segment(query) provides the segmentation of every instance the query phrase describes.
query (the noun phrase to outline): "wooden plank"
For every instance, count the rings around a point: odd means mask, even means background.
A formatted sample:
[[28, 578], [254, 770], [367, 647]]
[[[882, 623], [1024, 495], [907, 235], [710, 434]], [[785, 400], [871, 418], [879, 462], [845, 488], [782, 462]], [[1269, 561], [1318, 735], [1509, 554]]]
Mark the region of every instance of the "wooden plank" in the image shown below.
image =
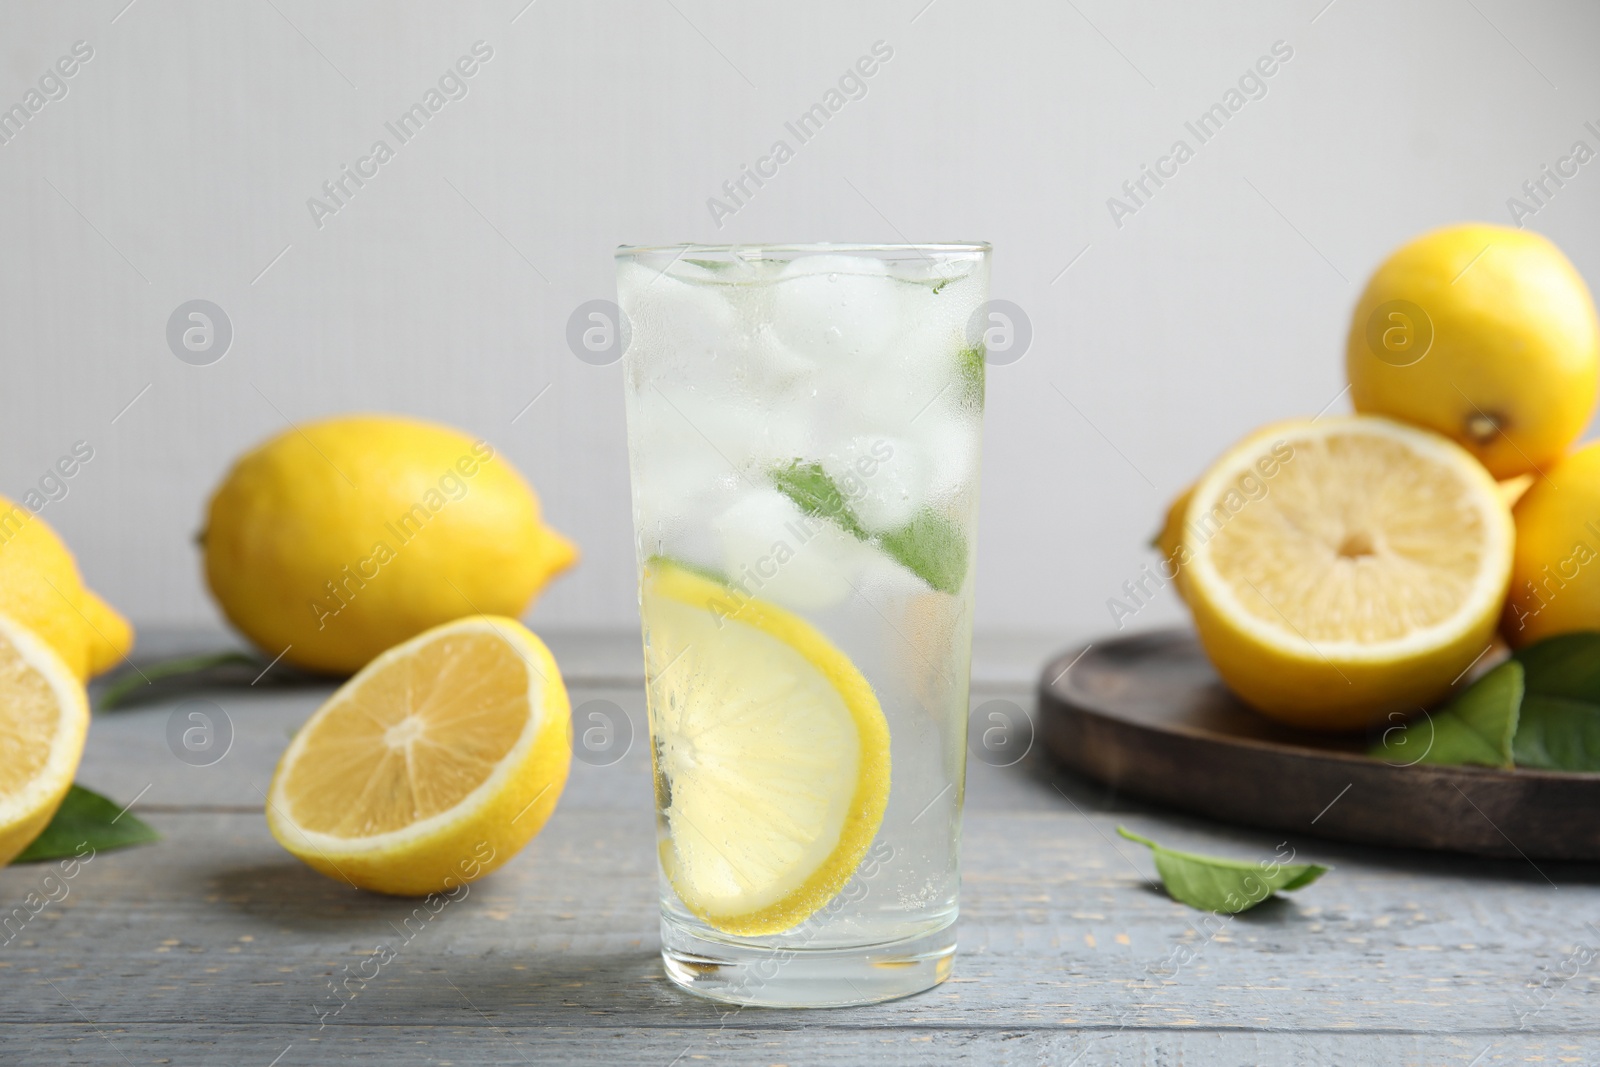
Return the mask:
[[1134, 794], [1235, 823], [1293, 830], [1306, 828], [1314, 818], [1319, 835], [1345, 841], [1454, 851], [1488, 856], [1600, 861], [1600, 774], [1417, 763], [1433, 742], [1431, 717], [1418, 717], [1404, 727], [1405, 754], [1391, 762], [1366, 755], [1373, 737], [1316, 734], [1276, 723], [1250, 709], [1225, 689], [1190, 629], [1172, 629], [1101, 640], [1089, 648], [1069, 649], [1045, 667], [1039, 684], [1041, 741], [1069, 767]]
[[[817, 1013], [725, 1009], [670, 987], [659, 968], [649, 769], [641, 694], [635, 686], [573, 684], [574, 704], [609, 699], [633, 719], [635, 742], [625, 757], [607, 766], [575, 761], [571, 782], [547, 831], [508, 866], [432, 916], [414, 903], [360, 893], [307, 870], [273, 843], [260, 814], [261, 794], [289, 734], [328, 692], [326, 687], [212, 693], [235, 725], [235, 747], [214, 767], [187, 766], [167, 747], [166, 722], [177, 702], [96, 717], [81, 779], [126, 801], [147, 789], [136, 808], [168, 836], [159, 845], [97, 856], [0, 953], [0, 1063], [267, 1063], [380, 1062], [526, 1063], [881, 1062], [1024, 1063], [1229, 1062], [1490, 1064], [1543, 1055], [1551, 1063], [1600, 1059], [1600, 958], [1572, 968], [1579, 947], [1600, 945], [1583, 923], [1600, 918], [1600, 868], [1381, 850], [1229, 827], [1133, 803], [1061, 771], [1036, 752], [1008, 769], [970, 760], [960, 956], [950, 984], [899, 1003]], [[1173, 845], [1246, 857], [1269, 856], [1286, 836], [1299, 855], [1337, 868], [1308, 890], [1230, 920], [1215, 920], [1175, 904], [1151, 884], [1148, 857], [1113, 834], [1120, 821]], [[0, 917], [43, 886], [46, 866], [0, 869]], [[1009, 687], [977, 694], [1028, 703], [1025, 691]], [[366, 964], [380, 944], [395, 952], [386, 964]]]
[[1035, 1029], [999, 1026], [987, 1029], [953, 1028], [921, 1031], [892, 1027], [865, 1032], [831, 1025], [835, 1012], [810, 1014], [785, 1029], [695, 1031], [672, 1027], [624, 1027], [603, 1023], [588, 1027], [548, 1027], [510, 1021], [488, 1030], [480, 1026], [270, 1026], [246, 1023], [156, 1024], [133, 1027], [94, 1027], [82, 1022], [10, 1027], [4, 1062], [17, 1067], [59, 1067], [64, 1063], [123, 1064], [163, 1063], [176, 1067], [215, 1067], [220, 1064], [272, 1067], [336, 1063], [353, 1067], [391, 1067], [396, 1063], [544, 1065], [615, 1063], [650, 1067], [817, 1063], [837, 1067], [940, 1064], [950, 1067], [1002, 1067], [1056, 1064], [1077, 1067], [1126, 1067], [1130, 1064], [1291, 1064], [1297, 1067], [1487, 1067], [1524, 1063], [1590, 1064], [1600, 1055], [1600, 1041], [1524, 1035], [1395, 1035], [1248, 1033], [1194, 1029], [1178, 1032]]
[[[6, 990], [0, 1021], [59, 1021], [63, 996], [101, 1023], [247, 1020], [300, 1025], [338, 1007], [344, 1022], [459, 1024], [460, 1006], [443, 995], [454, 981], [491, 1019], [539, 1017], [552, 1026], [598, 1015], [656, 1025], [721, 1025], [720, 1009], [667, 987], [657, 964], [652, 826], [639, 812], [582, 810], [562, 813], [527, 851], [463, 900], [431, 915], [416, 902], [363, 894], [310, 871], [280, 851], [255, 814], [164, 814], [151, 817], [169, 838], [158, 846], [97, 857], [80, 871], [64, 900], [45, 909], [0, 955]], [[1148, 865], [1132, 848], [1104, 837], [1119, 816], [1184, 846], [1229, 844], [1144, 815], [1080, 817], [1070, 812], [973, 814], [968, 824], [961, 953], [953, 982], [916, 999], [849, 1012], [850, 1025], [1103, 1025], [1112, 1019], [1145, 1028], [1197, 1026], [1450, 1033], [1487, 1027], [1516, 1029], [1529, 984], [1588, 940], [1581, 919], [1600, 913], [1595, 885], [1567, 882], [1559, 892], [1518, 866], [1441, 867], [1436, 860], [1363, 864], [1356, 855], [1331, 856], [1337, 870], [1297, 896], [1230, 920], [1213, 920], [1174, 903], [1147, 884]], [[1594, 967], [1562, 986], [1527, 1024], [1534, 1033], [1600, 1033], [1600, 987], [1589, 980]], [[0, 901], [19, 901], [42, 881], [42, 868], [23, 866], [0, 872]], [[793, 1025], [781, 1013], [746, 1012], [741, 1026]], [[363, 965], [383, 945], [396, 957], [365, 982]], [[1271, 843], [1239, 838], [1230, 852], [1270, 854]]]

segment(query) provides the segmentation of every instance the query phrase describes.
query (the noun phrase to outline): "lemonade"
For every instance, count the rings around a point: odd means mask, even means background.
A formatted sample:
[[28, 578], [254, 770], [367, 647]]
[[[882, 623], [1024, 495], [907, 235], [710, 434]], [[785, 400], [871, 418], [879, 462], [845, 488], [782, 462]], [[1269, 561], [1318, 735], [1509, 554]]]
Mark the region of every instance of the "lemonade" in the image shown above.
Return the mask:
[[625, 248], [618, 252], [619, 302], [631, 332], [623, 358], [661, 869], [663, 955], [670, 978], [697, 993], [740, 1003], [822, 1006], [883, 1000], [925, 989], [947, 977], [955, 945], [967, 709], [988, 270], [987, 245]]

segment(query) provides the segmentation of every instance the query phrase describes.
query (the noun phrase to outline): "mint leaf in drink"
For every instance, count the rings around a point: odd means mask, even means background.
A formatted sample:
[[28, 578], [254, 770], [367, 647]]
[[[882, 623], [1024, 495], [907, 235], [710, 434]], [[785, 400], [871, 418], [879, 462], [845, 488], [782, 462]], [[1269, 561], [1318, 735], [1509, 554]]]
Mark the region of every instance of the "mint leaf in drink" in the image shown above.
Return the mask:
[[967, 566], [967, 543], [962, 531], [954, 522], [925, 507], [905, 527], [880, 535], [879, 542], [884, 551], [938, 591], [953, 594], [958, 593], [965, 578]]
[[1600, 705], [1558, 697], [1530, 694], [1524, 697], [1513, 743], [1513, 755], [1517, 766], [1554, 770], [1600, 772]]
[[1124, 838], [1147, 846], [1151, 851], [1158, 874], [1169, 895], [1179, 902], [1201, 910], [1234, 914], [1256, 906], [1277, 891], [1292, 891], [1311, 884], [1330, 869], [1318, 864], [1289, 864], [1273, 861], [1244, 862], [1168, 849], [1119, 825], [1117, 832]]
[[1524, 690], [1524, 668], [1515, 658], [1489, 671], [1437, 712], [1427, 713], [1426, 718], [1386, 730], [1378, 743], [1369, 750], [1369, 755], [1403, 766], [1418, 763], [1441, 765], [1476, 765], [1505, 768], [1513, 766], [1513, 739], [1517, 731]]
[[845, 494], [819, 463], [794, 460], [786, 466], [775, 469], [770, 473], [775, 486], [808, 516], [830, 519], [859, 540], [876, 543], [885, 553], [937, 590], [952, 594], [959, 592], [967, 570], [967, 544], [963, 533], [956, 524], [929, 508], [924, 508], [905, 526], [873, 536], [864, 528], [854, 513]]
[[858, 539], [866, 540], [868, 535], [852, 511], [844, 494], [819, 463], [797, 460], [784, 467], [775, 468], [770, 474], [777, 489], [785, 495], [804, 513], [810, 516], [830, 519]]
[[73, 784], [50, 822], [40, 834], [14, 861], [19, 863], [80, 856], [85, 845], [96, 852], [159, 840], [159, 833], [107, 797]]
[[982, 344], [961, 350], [958, 356], [959, 379], [961, 391], [960, 402], [963, 409], [979, 414], [984, 410], [986, 378], [986, 349]]

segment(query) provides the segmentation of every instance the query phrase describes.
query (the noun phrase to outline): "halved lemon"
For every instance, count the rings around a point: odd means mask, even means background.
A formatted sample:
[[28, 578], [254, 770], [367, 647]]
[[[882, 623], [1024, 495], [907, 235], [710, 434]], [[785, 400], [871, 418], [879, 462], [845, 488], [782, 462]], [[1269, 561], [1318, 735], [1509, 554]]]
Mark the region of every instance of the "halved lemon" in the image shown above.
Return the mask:
[[645, 571], [642, 598], [657, 798], [665, 832], [659, 851], [666, 875], [684, 906], [717, 930], [738, 935], [767, 935], [792, 929], [834, 898], [859, 866], [882, 822], [890, 791], [890, 735], [885, 716], [869, 683], [850, 660], [802, 618], [671, 563], [655, 561]]
[[1316, 729], [1355, 730], [1379, 723], [1392, 712], [1412, 713], [1443, 695], [1490, 646], [1510, 575], [1514, 528], [1497, 484], [1482, 465], [1462, 448], [1440, 435], [1379, 418], [1358, 416], [1273, 425], [1233, 447], [1196, 485], [1184, 516], [1182, 585], [1202, 643], [1222, 679], [1246, 702], [1281, 721]]
[[32, 631], [8, 617], [0, 615], [0, 866], [11, 861], [33, 841], [49, 822], [71, 786], [85, 743], [90, 718], [86, 695], [76, 673], [54, 649]]
[[552, 813], [567, 778], [571, 756], [569, 699], [554, 659], [541, 640], [510, 617], [474, 616], [441, 625], [381, 654], [346, 683], [301, 727], [279, 764], [270, 789], [266, 813], [271, 832], [288, 851], [324, 874], [363, 888], [398, 895], [421, 895], [452, 890], [501, 866], [534, 837]]

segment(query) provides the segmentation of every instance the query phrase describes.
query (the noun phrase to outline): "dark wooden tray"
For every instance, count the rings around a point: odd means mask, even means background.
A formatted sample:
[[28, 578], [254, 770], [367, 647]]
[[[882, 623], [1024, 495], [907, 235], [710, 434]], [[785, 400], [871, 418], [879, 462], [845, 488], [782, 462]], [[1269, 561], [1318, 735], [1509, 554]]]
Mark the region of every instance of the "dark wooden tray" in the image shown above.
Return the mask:
[[1107, 639], [1064, 652], [1045, 667], [1039, 683], [1039, 735], [1046, 748], [1070, 768], [1125, 792], [1222, 820], [1349, 841], [1528, 859], [1600, 860], [1600, 775], [1540, 771], [1418, 765], [1402, 768], [1364, 755], [1369, 739], [1317, 735], [1282, 726], [1246, 708], [1223, 687], [1190, 631], [1173, 630]]

